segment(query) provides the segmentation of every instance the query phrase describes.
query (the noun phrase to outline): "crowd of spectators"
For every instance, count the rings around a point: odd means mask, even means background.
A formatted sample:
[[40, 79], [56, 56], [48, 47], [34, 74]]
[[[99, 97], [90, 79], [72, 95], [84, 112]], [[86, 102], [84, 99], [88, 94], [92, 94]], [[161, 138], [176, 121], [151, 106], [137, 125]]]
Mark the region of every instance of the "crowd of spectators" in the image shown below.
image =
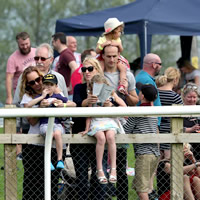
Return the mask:
[[[198, 105], [199, 89], [199, 70], [194, 68], [189, 61], [182, 58], [177, 62], [178, 67], [168, 67], [162, 75], [158, 76], [162, 67], [162, 61], [158, 54], [148, 53], [143, 59], [143, 66], [141, 66], [141, 58], [137, 58], [130, 66], [128, 62], [123, 56], [123, 46], [120, 38], [124, 28], [124, 23], [115, 18], [110, 18], [104, 23], [105, 31], [97, 42], [96, 51], [92, 48], [84, 50], [82, 54], [77, 53], [77, 43], [75, 38], [60, 32], [52, 36], [52, 48], [50, 44], [44, 43], [32, 49], [29, 35], [25, 32], [17, 34], [16, 38], [19, 48], [8, 59], [6, 74], [7, 104], [14, 104], [20, 107], [52, 107], [64, 107], [75, 106], [79, 107], [102, 106], [106, 107], [129, 106], [170, 106], [174, 104], [191, 105]], [[90, 118], [73, 117], [72, 119], [56, 118], [54, 130], [54, 138], [57, 144], [52, 146], [51, 170], [51, 199], [57, 199], [59, 178], [60, 172], [64, 166], [67, 145], [62, 145], [61, 133], [70, 132], [70, 121], [73, 121], [72, 132], [76, 134], [81, 133], [97, 138], [97, 144], [70, 144], [70, 153], [73, 160], [76, 175], [74, 191], [76, 191], [76, 199], [83, 200], [107, 199], [110, 190], [115, 189], [114, 195], [116, 195], [118, 200], [128, 200], [128, 178], [126, 173], [127, 163], [127, 151], [128, 145], [115, 145], [115, 134], [135, 133], [140, 134], [149, 134], [170, 133], [170, 117], [129, 117], [128, 119]], [[157, 179], [158, 199], [166, 200], [170, 199], [170, 144], [134, 144], [135, 162], [135, 177], [133, 181], [133, 187], [136, 191], [140, 200], [152, 199], [151, 194], [155, 191], [154, 186], [155, 173]], [[44, 200], [44, 144], [24, 144], [22, 148], [22, 160], [24, 169], [23, 192], [23, 200]], [[189, 158], [190, 162], [184, 162], [184, 199], [200, 199], [200, 193], [197, 188], [200, 188], [199, 176], [200, 144], [192, 144], [190, 149], [184, 150], [185, 159]], [[18, 119], [17, 128], [17, 133], [40, 134], [45, 136], [47, 120], [30, 117]], [[184, 132], [192, 133], [200, 131], [199, 119], [194, 117], [184, 118]], [[105, 100], [100, 94], [100, 88], [108, 86], [104, 94]], [[53, 49], [59, 53], [59, 57], [54, 60]], [[91, 175], [88, 179], [88, 169], [91, 169]], [[180, 86], [181, 77], [185, 77], [182, 81]], [[17, 154], [21, 153], [19, 148]], [[51, 67], [54, 61], [54, 68]]]

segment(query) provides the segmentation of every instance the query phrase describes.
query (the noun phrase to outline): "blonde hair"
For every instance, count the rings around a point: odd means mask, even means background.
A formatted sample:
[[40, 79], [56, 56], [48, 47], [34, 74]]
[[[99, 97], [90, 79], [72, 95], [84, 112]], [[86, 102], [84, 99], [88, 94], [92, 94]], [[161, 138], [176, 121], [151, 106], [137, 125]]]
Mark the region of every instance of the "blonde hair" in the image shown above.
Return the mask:
[[182, 95], [182, 99], [184, 99], [184, 98], [187, 94], [191, 92], [195, 92], [197, 95], [199, 99], [199, 87], [194, 83], [190, 82], [186, 84], [183, 88], [181, 93]]
[[34, 97], [36, 94], [34, 90], [29, 86], [28, 87], [27, 75], [32, 72], [36, 72], [39, 76], [43, 77], [43, 76], [40, 72], [37, 67], [33, 66], [30, 66], [28, 67], [23, 71], [22, 76], [20, 87], [20, 98], [22, 98], [22, 97], [25, 93], [32, 97]]
[[[94, 75], [90, 81], [90, 82], [87, 87], [87, 91], [92, 92], [94, 82], [95, 83], [103, 83], [107, 85], [110, 85], [108, 81], [104, 76], [105, 75], [97, 74], [95, 75]], [[113, 92], [112, 93], [113, 95]]]
[[156, 79], [156, 83], [157, 87], [160, 87], [166, 85], [166, 84], [175, 80], [180, 80], [180, 78], [181, 74], [179, 69], [173, 67], [169, 67], [165, 70], [164, 75], [158, 76]]
[[[85, 63], [88, 63], [92, 65], [90, 66], [93, 66], [97, 71], [97, 73], [103, 76], [103, 71], [99, 62], [96, 58], [92, 57], [86, 57], [83, 62], [83, 67]], [[82, 77], [82, 82], [85, 83], [86, 81], [85, 77], [83, 75]]]

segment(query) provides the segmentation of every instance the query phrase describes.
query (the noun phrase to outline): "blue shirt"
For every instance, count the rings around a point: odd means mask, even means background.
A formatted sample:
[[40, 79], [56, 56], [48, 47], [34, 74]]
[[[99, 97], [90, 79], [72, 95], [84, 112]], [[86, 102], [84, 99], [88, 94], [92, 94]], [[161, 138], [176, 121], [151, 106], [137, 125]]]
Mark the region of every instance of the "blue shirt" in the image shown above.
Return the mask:
[[[156, 82], [155, 84], [155, 79], [153, 77], [143, 70], [141, 70], [136, 77], [136, 83], [139, 82], [141, 82], [143, 84], [150, 84], [154, 85], [157, 90]], [[160, 97], [158, 92], [158, 94], [156, 100], [154, 102], [154, 106], [161, 106]], [[161, 117], [159, 117], [158, 120], [158, 125], [160, 125]], [[138, 96], [139, 92], [139, 91], [136, 87], [136, 92]], [[137, 105], [138, 106], [142, 103], [139, 101]]]

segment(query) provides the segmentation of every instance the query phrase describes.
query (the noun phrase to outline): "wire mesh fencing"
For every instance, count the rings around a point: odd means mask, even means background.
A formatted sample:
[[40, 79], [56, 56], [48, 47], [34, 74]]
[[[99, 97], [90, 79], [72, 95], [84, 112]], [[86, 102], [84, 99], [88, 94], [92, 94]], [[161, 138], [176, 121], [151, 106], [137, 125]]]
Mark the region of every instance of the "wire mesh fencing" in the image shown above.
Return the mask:
[[[99, 183], [96, 174], [95, 144], [70, 144], [70, 152], [65, 153], [65, 169], [61, 170], [56, 170], [51, 173], [52, 199], [62, 200], [99, 199], [131, 199], [139, 199], [140, 193], [147, 193], [150, 200], [153, 199], [170, 199], [171, 189], [170, 190], [171, 182], [170, 174], [172, 163], [169, 159], [160, 160], [153, 155], [139, 156], [135, 156], [133, 147], [130, 143], [128, 148], [117, 148], [117, 183], [113, 184], [109, 183], [104, 185]], [[0, 200], [4, 200], [4, 190], [7, 187], [12, 188], [10, 196], [17, 194], [17, 199], [29, 199], [40, 200], [44, 199], [44, 147], [36, 145], [23, 145], [22, 156], [23, 154], [23, 160], [16, 160], [16, 151], [10, 152], [14, 155], [7, 159], [12, 159], [6, 164], [6, 158], [1, 153], [1, 168], [0, 175], [1, 179], [0, 196]], [[198, 160], [194, 161], [192, 158], [193, 154], [188, 154], [188, 155], [184, 157], [183, 169], [177, 168], [174, 174], [183, 173], [182, 177], [183, 183], [183, 193], [184, 199], [200, 199], [200, 185]], [[5, 184], [4, 166], [9, 163], [11, 168], [16, 161], [16, 169], [17, 177], [16, 182], [8, 182]], [[104, 153], [103, 164], [104, 172], [107, 178], [109, 177], [110, 166], [108, 153], [106, 149]], [[56, 162], [56, 150], [52, 148], [52, 162]], [[1, 152], [5, 151], [2, 144], [1, 146]], [[179, 195], [175, 190], [174, 194]], [[177, 188], [180, 187], [178, 183]]]

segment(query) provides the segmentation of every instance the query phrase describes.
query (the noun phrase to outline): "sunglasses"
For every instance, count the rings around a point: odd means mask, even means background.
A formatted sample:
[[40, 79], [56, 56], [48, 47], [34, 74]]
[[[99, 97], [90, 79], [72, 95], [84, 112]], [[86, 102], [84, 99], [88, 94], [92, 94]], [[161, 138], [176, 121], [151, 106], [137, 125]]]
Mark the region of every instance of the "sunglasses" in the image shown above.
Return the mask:
[[197, 86], [193, 85], [186, 85], [184, 88], [184, 90], [189, 89], [197, 90], [199, 88]]
[[34, 80], [31, 81], [27, 83], [28, 85], [33, 86], [37, 83], [41, 83], [40, 82], [42, 78], [43, 77], [38, 76], [40, 77], [38, 77]]
[[87, 69], [89, 71], [87, 72], [92, 72], [94, 69], [94, 67], [92, 66], [88, 66], [90, 67], [82, 67], [81, 70], [82, 72], [86, 72]]
[[39, 59], [42, 61], [46, 61], [48, 59], [52, 57], [49, 57], [47, 58], [43, 57], [35, 56], [34, 59], [35, 61], [39, 61]]
[[161, 66], [162, 66], [162, 63], [159, 63], [155, 62], [155, 64], [157, 64]]

